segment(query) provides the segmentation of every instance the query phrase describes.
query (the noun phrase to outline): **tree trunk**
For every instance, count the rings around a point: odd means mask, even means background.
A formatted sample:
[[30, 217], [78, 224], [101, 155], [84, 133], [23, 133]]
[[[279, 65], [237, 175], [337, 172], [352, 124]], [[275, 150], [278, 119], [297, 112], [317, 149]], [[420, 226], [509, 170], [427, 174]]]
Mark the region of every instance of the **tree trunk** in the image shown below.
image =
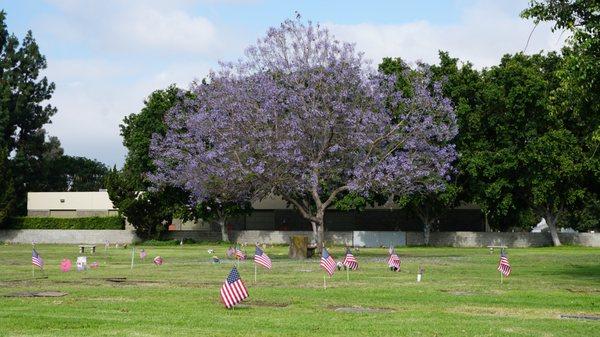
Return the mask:
[[558, 236], [556, 225], [557, 221], [557, 217], [552, 215], [550, 212], [547, 212], [545, 218], [554, 246], [561, 246], [561, 244], [560, 240]]
[[317, 240], [318, 234], [317, 228], [317, 224], [313, 221], [311, 221], [311, 224], [313, 233], [315, 240]]
[[488, 211], [485, 211], [484, 214], [484, 220], [485, 232], [491, 232], [491, 229], [489, 225], [488, 216]]
[[430, 213], [427, 208], [424, 207], [417, 210], [417, 215], [418, 217], [421, 221], [423, 225], [423, 231], [424, 245], [427, 246], [429, 245], [430, 236], [432, 219], [429, 217]]
[[324, 226], [321, 222], [321, 224], [317, 224], [317, 234], [316, 238], [317, 244], [317, 250], [321, 253], [324, 246]]
[[423, 231], [424, 237], [424, 243], [427, 247], [429, 244], [431, 228], [431, 222], [428, 218], [424, 223], [424, 227]]
[[218, 222], [221, 232], [221, 240], [224, 242], [229, 242], [229, 238], [226, 227], [225, 220], [224, 218], [219, 218]]

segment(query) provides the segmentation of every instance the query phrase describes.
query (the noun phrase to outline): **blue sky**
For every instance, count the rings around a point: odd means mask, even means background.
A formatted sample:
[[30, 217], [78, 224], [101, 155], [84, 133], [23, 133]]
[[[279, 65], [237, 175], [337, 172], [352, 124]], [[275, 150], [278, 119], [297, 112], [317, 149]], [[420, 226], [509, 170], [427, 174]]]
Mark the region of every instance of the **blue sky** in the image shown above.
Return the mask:
[[[503, 54], [522, 51], [534, 23], [518, 18], [519, 12], [528, 5], [526, 0], [493, 1], [489, 0], [408, 1], [351, 1], [185, 0], [81, 0], [0, 0], [0, 5], [7, 13], [8, 30], [20, 37], [30, 28], [49, 62], [45, 75], [58, 87], [50, 103], [59, 109], [48, 128], [49, 134], [58, 136], [67, 154], [90, 157], [111, 165], [122, 166], [126, 152], [121, 143], [118, 126], [124, 116], [138, 112], [149, 93], [173, 83], [185, 88], [195, 79], [201, 79], [221, 60], [232, 60], [241, 56], [245, 48], [263, 34], [269, 26], [275, 25], [299, 12], [303, 17], [327, 26], [339, 39], [355, 43], [375, 64], [386, 56], [403, 58], [409, 61], [435, 62], [438, 49], [447, 50], [453, 55], [481, 67], [493, 66]], [[548, 25], [539, 25], [534, 32], [527, 53], [560, 49], [565, 37], [551, 32]]]

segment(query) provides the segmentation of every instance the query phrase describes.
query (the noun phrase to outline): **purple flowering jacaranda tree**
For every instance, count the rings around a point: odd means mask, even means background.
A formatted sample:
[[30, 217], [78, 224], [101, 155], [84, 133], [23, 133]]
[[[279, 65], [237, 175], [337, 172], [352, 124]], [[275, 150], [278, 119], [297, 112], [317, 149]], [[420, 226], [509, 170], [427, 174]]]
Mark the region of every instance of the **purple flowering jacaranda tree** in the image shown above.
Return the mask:
[[432, 83], [426, 71], [414, 70], [410, 80], [410, 89], [406, 95], [401, 95], [393, 78], [372, 70], [351, 44], [336, 41], [324, 28], [309, 22], [305, 24], [298, 19], [285, 21], [277, 28], [269, 29], [266, 36], [248, 49], [244, 58], [235, 63], [222, 64], [219, 71], [211, 72], [207, 81], [191, 85], [193, 96], [172, 110], [166, 121], [170, 128], [164, 137], [155, 136], [151, 148], [158, 172], [150, 177], [156, 185], [170, 184], [192, 191], [195, 201], [243, 202], [260, 199], [270, 195], [278, 195], [295, 207], [312, 225], [320, 249], [323, 243], [325, 210], [346, 193], [371, 194], [394, 196], [421, 190], [438, 190], [450, 172], [456, 152], [448, 143], [457, 133], [455, 118], [450, 102], [442, 96], [440, 86]]

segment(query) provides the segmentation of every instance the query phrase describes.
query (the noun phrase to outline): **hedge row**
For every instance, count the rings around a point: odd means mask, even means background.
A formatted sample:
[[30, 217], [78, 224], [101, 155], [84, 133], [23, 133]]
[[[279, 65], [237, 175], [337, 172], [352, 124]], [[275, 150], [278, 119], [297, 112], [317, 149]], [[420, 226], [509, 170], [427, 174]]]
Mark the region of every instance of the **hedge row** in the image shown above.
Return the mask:
[[33, 217], [15, 217], [10, 220], [6, 229], [94, 229], [98, 230], [109, 229], [124, 229], [125, 224], [123, 218], [118, 216], [112, 216], [108, 217], [92, 217], [70, 218]]

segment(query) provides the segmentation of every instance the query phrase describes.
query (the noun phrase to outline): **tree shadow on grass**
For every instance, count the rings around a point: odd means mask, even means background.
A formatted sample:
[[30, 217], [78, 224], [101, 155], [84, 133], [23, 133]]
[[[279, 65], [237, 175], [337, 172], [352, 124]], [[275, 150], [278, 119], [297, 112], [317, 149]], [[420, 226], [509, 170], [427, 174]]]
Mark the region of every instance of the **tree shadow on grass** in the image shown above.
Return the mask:
[[566, 264], [561, 268], [552, 273], [548, 274], [562, 275], [575, 276], [573, 277], [584, 278], [590, 280], [591, 282], [600, 284], [600, 262], [599, 264], [593, 265]]

